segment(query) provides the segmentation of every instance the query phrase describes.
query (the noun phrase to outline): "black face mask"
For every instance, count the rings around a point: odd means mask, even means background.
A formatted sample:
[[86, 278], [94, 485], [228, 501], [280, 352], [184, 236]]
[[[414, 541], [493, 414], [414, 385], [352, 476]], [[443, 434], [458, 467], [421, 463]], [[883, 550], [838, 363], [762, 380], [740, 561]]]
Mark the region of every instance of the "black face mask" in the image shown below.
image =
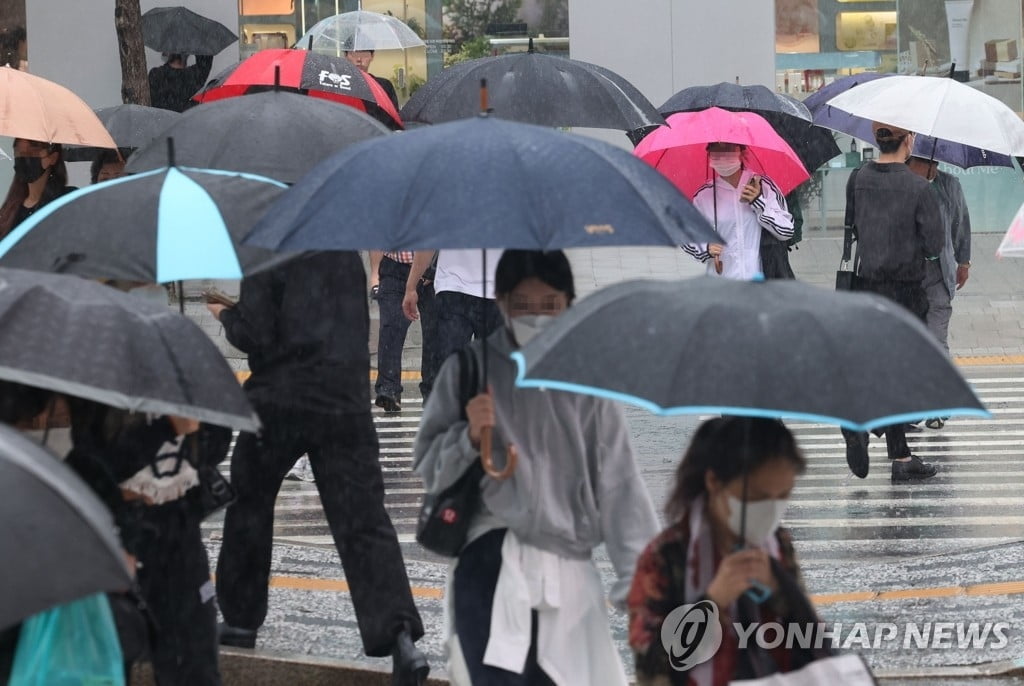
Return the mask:
[[14, 170], [16, 178], [25, 183], [31, 183], [39, 179], [46, 171], [42, 164], [42, 158], [36, 157], [23, 157], [19, 156], [14, 158]]

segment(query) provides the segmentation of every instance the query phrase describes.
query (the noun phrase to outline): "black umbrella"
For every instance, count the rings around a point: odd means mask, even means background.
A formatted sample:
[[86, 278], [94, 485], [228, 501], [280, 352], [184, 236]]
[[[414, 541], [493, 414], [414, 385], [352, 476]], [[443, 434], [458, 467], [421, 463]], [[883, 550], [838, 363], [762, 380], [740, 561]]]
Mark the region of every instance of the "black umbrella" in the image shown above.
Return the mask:
[[[176, 111], [131, 104], [123, 104], [115, 106], [97, 109], [95, 113], [120, 148], [136, 149], [147, 145], [180, 116]], [[72, 146], [64, 146], [63, 156], [66, 161], [91, 161], [98, 154], [106, 149], [92, 147]]]
[[130, 411], [183, 416], [244, 431], [256, 431], [260, 424], [228, 364], [210, 338], [195, 323], [170, 309], [95, 282], [73, 276], [0, 268], [0, 379], [72, 395]]
[[[470, 119], [424, 128], [349, 146], [312, 170], [275, 203], [244, 242], [281, 251], [382, 249], [403, 250], [499, 248], [540, 249], [634, 245], [676, 246], [693, 242], [721, 242], [706, 220], [667, 178], [625, 150], [591, 138], [478, 115]], [[338, 218], [344, 218], [344, 230], [338, 230]]]
[[0, 424], [0, 482], [4, 489], [4, 497], [0, 499], [0, 548], [4, 558], [3, 583], [0, 587], [0, 630], [8, 628], [39, 612], [95, 593], [128, 589], [131, 581], [111, 515], [103, 504], [74, 472], [37, 444], [30, 441], [13, 428]]
[[152, 9], [142, 15], [142, 31], [144, 44], [151, 49], [163, 53], [205, 55], [215, 55], [238, 40], [238, 36], [222, 24], [191, 11], [183, 7], [160, 7]]
[[763, 86], [746, 86], [722, 82], [716, 85], [691, 87], [682, 90], [671, 97], [658, 109], [665, 117], [678, 112], [690, 112], [716, 107], [727, 110], [753, 112], [765, 118], [777, 132], [794, 150], [807, 170], [812, 173], [822, 165], [841, 153], [831, 131], [813, 124], [811, 112], [802, 103], [787, 95], [776, 93]]
[[191, 279], [237, 279], [258, 268], [269, 266], [282, 259], [263, 249], [238, 244], [240, 239], [285, 188], [285, 184], [268, 178], [225, 171], [171, 166], [86, 187], [54, 201], [25, 221], [0, 242], [0, 266], [69, 273], [90, 278], [118, 279], [158, 284]]
[[630, 130], [655, 127], [665, 123], [651, 103], [628, 81], [608, 69], [586, 62], [534, 52], [531, 44], [530, 51], [467, 61], [447, 68], [415, 92], [401, 112], [403, 120], [434, 124], [472, 117], [480, 112], [480, 83], [484, 78], [489, 86], [489, 103], [495, 117], [550, 127], [585, 127]]
[[185, 166], [228, 170], [261, 175], [293, 184], [319, 162], [350, 144], [391, 133], [388, 129], [369, 116], [352, 108], [340, 107], [333, 103], [292, 93], [272, 91], [216, 101], [187, 111], [155, 141], [132, 156], [125, 170], [131, 173], [152, 170], [167, 166], [167, 137], [173, 138], [176, 162]]
[[981, 402], [924, 325], [897, 303], [874, 295], [836, 292], [789, 280], [743, 281], [701, 277], [679, 282], [631, 281], [610, 286], [576, 304], [515, 355], [520, 367], [520, 385], [572, 390], [621, 399], [664, 415], [703, 413], [795, 418], [832, 423], [858, 431], [934, 416], [959, 415], [989, 416]]

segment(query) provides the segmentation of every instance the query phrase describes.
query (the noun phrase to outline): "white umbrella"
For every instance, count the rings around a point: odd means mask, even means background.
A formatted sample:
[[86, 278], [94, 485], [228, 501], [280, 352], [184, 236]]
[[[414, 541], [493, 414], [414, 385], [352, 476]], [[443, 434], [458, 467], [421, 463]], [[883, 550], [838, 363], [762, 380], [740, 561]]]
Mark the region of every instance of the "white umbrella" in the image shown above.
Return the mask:
[[408, 26], [394, 16], [366, 11], [354, 11], [331, 16], [317, 23], [298, 41], [296, 46], [313, 51], [325, 50], [330, 52], [399, 49], [425, 46], [424, 41]]
[[1024, 204], [1018, 210], [997, 251], [997, 256], [1002, 257], [1024, 257]]
[[1009, 155], [1024, 156], [1024, 121], [1004, 103], [978, 90], [949, 78], [920, 76], [893, 76], [863, 83], [830, 99], [828, 105], [856, 116], [889, 124], [919, 133]]

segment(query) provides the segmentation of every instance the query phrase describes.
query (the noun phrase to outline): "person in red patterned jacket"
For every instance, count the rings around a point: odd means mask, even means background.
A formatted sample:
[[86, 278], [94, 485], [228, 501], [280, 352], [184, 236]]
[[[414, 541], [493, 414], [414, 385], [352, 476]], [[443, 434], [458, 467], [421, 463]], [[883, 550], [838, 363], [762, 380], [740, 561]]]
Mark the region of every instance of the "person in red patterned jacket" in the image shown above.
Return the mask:
[[[665, 509], [670, 526], [649, 544], [639, 559], [627, 603], [630, 617], [629, 640], [635, 656], [637, 683], [641, 686], [723, 686], [731, 681], [790, 671], [829, 654], [826, 641], [819, 650], [794, 648], [760, 649], [752, 643], [743, 649], [735, 625], [774, 622], [814, 625], [819, 621], [803, 587], [790, 536], [779, 524], [796, 478], [806, 466], [792, 435], [780, 421], [756, 418], [725, 417], [708, 420], [698, 430], [677, 471], [675, 486]], [[684, 623], [668, 633], [674, 642], [665, 643], [663, 627], [675, 608], [703, 601], [713, 602], [722, 631], [721, 647], [702, 661], [685, 663]], [[746, 472], [746, 527], [740, 526]]]

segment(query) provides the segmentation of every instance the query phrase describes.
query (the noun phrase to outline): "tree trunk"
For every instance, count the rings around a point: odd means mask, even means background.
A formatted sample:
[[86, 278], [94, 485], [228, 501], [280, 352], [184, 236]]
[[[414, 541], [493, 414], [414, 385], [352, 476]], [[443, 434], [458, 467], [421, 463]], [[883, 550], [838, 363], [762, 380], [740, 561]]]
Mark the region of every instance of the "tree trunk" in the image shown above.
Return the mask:
[[151, 105], [147, 68], [141, 26], [141, 9], [139, 0], [115, 0], [115, 25], [118, 39], [122, 76], [122, 101], [127, 104]]

